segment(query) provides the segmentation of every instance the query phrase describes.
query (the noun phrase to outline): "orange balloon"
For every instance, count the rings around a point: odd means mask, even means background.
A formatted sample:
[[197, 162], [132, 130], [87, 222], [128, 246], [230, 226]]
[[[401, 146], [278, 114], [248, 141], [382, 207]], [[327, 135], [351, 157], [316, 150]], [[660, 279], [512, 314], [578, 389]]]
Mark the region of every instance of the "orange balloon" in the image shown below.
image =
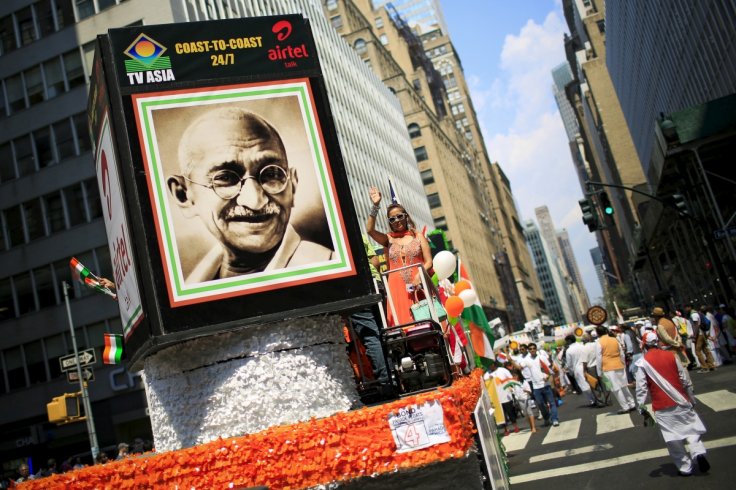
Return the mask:
[[451, 296], [447, 298], [444, 306], [446, 311], [449, 316], [457, 317], [461, 315], [465, 307], [463, 300], [458, 296]]
[[472, 287], [472, 286], [468, 281], [464, 280], [461, 280], [456, 283], [454, 287], [454, 291], [456, 295], [459, 295], [459, 293], [465, 290], [473, 288]]

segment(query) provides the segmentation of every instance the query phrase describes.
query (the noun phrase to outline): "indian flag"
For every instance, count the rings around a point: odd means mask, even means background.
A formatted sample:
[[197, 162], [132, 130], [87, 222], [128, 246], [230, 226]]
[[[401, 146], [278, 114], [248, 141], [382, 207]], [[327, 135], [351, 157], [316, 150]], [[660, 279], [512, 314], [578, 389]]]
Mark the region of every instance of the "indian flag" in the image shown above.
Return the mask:
[[103, 353], [103, 362], [106, 364], [120, 364], [123, 352], [123, 336], [118, 334], [104, 333], [104, 343], [105, 345]]
[[94, 274], [75, 257], [70, 260], [70, 265], [72, 276], [73, 278], [89, 288], [106, 295], [110, 296], [114, 299], [117, 299], [116, 294], [106, 287], [101, 284], [98, 277]]
[[[478, 299], [474, 304], [464, 309], [461, 316], [466, 328], [470, 335], [470, 339], [475, 353], [476, 361], [476, 365], [480, 365], [487, 369], [492, 366], [491, 363], [495, 358], [492, 347], [495, 340], [486, 316]], [[458, 268], [461, 278], [470, 281], [469, 275], [458, 258]]]

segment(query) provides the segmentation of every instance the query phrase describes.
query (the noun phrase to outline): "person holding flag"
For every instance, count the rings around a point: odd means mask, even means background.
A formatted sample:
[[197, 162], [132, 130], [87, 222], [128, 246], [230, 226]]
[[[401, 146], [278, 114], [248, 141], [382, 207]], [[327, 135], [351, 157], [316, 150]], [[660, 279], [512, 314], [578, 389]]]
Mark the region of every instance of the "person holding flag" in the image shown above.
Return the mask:
[[99, 277], [94, 274], [75, 257], [70, 260], [70, 265], [72, 276], [75, 280], [94, 291], [107, 295], [117, 300], [117, 296], [113, 291], [115, 287], [114, 283], [108, 279]]

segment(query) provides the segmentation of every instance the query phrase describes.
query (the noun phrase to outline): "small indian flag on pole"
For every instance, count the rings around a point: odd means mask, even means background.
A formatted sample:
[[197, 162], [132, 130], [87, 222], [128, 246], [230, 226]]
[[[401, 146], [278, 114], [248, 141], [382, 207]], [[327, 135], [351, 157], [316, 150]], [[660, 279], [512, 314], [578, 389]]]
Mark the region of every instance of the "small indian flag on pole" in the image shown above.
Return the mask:
[[104, 341], [103, 362], [106, 364], [120, 364], [123, 352], [123, 336], [118, 334], [104, 333]]
[[102, 285], [99, 278], [95, 275], [75, 257], [71, 257], [70, 264], [71, 271], [73, 278], [89, 288], [113, 298], [113, 299], [117, 299], [116, 294], [108, 288]]

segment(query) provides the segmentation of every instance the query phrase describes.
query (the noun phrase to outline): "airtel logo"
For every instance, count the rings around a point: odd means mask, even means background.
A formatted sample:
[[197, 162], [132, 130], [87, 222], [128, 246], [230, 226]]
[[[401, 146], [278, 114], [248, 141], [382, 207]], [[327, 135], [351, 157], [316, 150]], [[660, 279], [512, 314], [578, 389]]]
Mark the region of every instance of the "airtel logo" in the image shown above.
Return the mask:
[[287, 39], [291, 35], [292, 31], [292, 26], [290, 22], [286, 20], [282, 20], [275, 23], [272, 28], [272, 32], [275, 33], [278, 41], [283, 41]]

